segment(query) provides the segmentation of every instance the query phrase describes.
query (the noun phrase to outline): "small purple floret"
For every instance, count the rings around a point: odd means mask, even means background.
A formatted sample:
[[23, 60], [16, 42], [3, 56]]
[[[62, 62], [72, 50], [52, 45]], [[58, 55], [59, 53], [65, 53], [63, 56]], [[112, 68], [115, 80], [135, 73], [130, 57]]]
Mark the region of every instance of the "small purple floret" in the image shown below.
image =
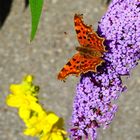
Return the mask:
[[105, 66], [102, 66], [101, 70], [96, 73], [89, 72], [81, 76], [80, 82], [77, 86], [75, 99], [74, 100], [72, 117], [71, 122], [71, 127], [70, 131], [71, 135], [70, 138], [73, 140], [89, 140], [89, 139], [93, 140], [97, 140], [97, 128], [101, 127], [106, 128], [112, 121], [117, 111], [118, 106], [114, 102], [119, 96], [126, 88], [123, 84], [121, 80], [121, 76], [126, 75], [130, 75], [130, 71], [137, 65], [140, 58], [140, 2], [137, 0], [113, 0], [106, 14], [102, 18], [99, 24], [98, 29], [98, 34], [106, 39], [106, 44], [108, 52], [104, 54], [104, 59], [106, 62]]

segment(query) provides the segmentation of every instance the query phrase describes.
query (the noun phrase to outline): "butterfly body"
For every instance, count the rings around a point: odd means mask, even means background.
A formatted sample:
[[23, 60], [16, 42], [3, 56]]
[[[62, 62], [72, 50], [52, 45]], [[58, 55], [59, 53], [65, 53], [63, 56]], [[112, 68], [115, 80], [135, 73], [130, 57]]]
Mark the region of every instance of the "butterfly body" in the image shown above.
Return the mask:
[[75, 30], [77, 34], [77, 36], [80, 46], [75, 48], [78, 51], [68, 62], [61, 70], [58, 75], [58, 79], [61, 80], [65, 80], [66, 77], [71, 74], [75, 74], [77, 76], [82, 73], [87, 73], [85, 72], [91, 71], [96, 72], [97, 66], [101, 65], [104, 61], [102, 58], [104, 52], [106, 52], [105, 47], [103, 44], [104, 40], [104, 38], [99, 37], [93, 30], [91, 26], [88, 26], [83, 23], [82, 18], [83, 18], [82, 15], [79, 15], [75, 14], [74, 19], [75, 26]]
[[83, 54], [84, 55], [88, 55], [90, 57], [102, 57], [103, 56], [101, 52], [99, 51], [93, 50], [95, 49], [79, 46], [81, 47], [76, 47], [76, 50], [80, 52], [79, 53], [82, 55]]

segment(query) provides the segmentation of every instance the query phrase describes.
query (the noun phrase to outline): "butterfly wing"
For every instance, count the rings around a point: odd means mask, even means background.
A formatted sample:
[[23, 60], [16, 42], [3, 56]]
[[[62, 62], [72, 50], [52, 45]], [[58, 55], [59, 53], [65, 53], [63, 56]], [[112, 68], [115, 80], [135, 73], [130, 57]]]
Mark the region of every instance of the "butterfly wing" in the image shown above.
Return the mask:
[[64, 66], [61, 70], [58, 75], [58, 79], [61, 80], [65, 80], [66, 77], [70, 74], [74, 74], [78, 75], [80, 73], [80, 69], [76, 69], [80, 66], [79, 65], [81, 55], [78, 53], [76, 54], [70, 59], [66, 65], [64, 65]]
[[81, 46], [86, 47], [90, 47], [95, 50], [98, 51], [105, 52], [106, 50], [105, 51], [105, 46], [103, 45], [104, 39], [104, 38], [99, 37], [97, 33], [92, 29], [92, 26], [89, 26], [85, 24], [84, 23], [82, 19], [83, 19], [83, 16], [81, 15], [75, 14], [74, 18], [75, 28], [75, 32], [76, 30], [78, 40]]
[[88, 35], [88, 46], [92, 48], [97, 51], [103, 52], [107, 52], [106, 51], [104, 44], [103, 44], [105, 39], [98, 36], [99, 35], [95, 32], [94, 32]]
[[83, 46], [88, 43], [88, 39], [87, 41], [88, 37], [88, 34], [92, 33], [92, 27], [90, 26], [85, 25], [82, 19], [83, 19], [83, 15], [81, 15], [75, 14], [74, 18], [75, 28], [75, 32], [76, 30], [78, 40], [81, 46]]
[[104, 61], [102, 58], [98, 57], [91, 57], [84, 55], [81, 56], [80, 69], [81, 73], [85, 73], [89, 71], [97, 72], [97, 66], [101, 65]]
[[[104, 61], [101, 57], [100, 52], [104, 52], [105, 50], [105, 48], [103, 44], [104, 39], [99, 37], [92, 29], [91, 26], [86, 26], [82, 20], [82, 15], [75, 14], [74, 18], [75, 28], [77, 35], [78, 40], [81, 46], [82, 50], [80, 49], [81, 51], [74, 55], [68, 62], [61, 70], [58, 75], [58, 79], [61, 80], [65, 80], [66, 77], [71, 74], [75, 74], [77, 76], [82, 73], [85, 73], [89, 71], [93, 71], [96, 72], [96, 70], [97, 66], [102, 65], [100, 64]], [[90, 49], [88, 48], [93, 48], [90, 50], [96, 53], [92, 53], [94, 54], [100, 54], [98, 55], [92, 55], [91, 51], [90, 53], [89, 54]], [[87, 48], [87, 50], [82, 48], [83, 47]]]
[[69, 61], [61, 70], [58, 75], [58, 79], [61, 80], [65, 80], [66, 77], [71, 74], [75, 74], [77, 76], [82, 73], [86, 73], [88, 71], [92, 71], [96, 72], [96, 67], [101, 64], [104, 60], [99, 57], [91, 57], [83, 55], [82, 55], [79, 53], [78, 53], [74, 55]]

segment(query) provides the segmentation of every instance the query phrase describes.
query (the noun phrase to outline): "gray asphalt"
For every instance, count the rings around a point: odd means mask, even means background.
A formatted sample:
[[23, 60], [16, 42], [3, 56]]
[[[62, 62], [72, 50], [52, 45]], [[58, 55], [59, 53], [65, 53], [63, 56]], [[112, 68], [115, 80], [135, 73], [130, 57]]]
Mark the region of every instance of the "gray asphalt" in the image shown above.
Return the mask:
[[[53, 110], [60, 116], [65, 118], [67, 127], [71, 116], [72, 104], [75, 92], [75, 88], [79, 78], [70, 76], [65, 83], [57, 80], [57, 74], [62, 67], [75, 52], [74, 47], [78, 45], [73, 24], [73, 17], [75, 13], [83, 13], [85, 18], [84, 19], [85, 23], [90, 24], [96, 29], [98, 22], [106, 10], [106, 6], [101, 3], [101, 0], [97, 1], [93, 0], [84, 1], [80, 0], [73, 1], [69, 0], [47, 0], [44, 4], [41, 20], [35, 40], [30, 45], [29, 40], [29, 34], [31, 26], [30, 23], [30, 9], [24, 10], [24, 1], [14, 0], [11, 12], [5, 24], [0, 32], [0, 140], [35, 140], [36, 138], [27, 137], [22, 134], [22, 130], [24, 129], [24, 125], [17, 115], [17, 110], [9, 107], [5, 103], [5, 98], [9, 93], [9, 85], [12, 83], [16, 83], [20, 82], [23, 76], [27, 74], [32, 74], [36, 77], [35, 82], [41, 88], [39, 96], [40, 101], [47, 110]], [[130, 77], [124, 79], [124, 83], [128, 86], [128, 90], [121, 95], [118, 101], [119, 109], [113, 122], [107, 130], [99, 129], [98, 140], [140, 140], [140, 71], [140, 64], [133, 71]], [[64, 34], [65, 31], [68, 34]]]

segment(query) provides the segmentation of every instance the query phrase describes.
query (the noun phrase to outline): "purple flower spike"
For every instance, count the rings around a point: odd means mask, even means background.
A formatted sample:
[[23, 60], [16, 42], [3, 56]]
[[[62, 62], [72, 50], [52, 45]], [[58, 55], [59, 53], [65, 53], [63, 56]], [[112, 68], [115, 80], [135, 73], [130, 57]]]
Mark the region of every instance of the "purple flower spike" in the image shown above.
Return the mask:
[[98, 70], [98, 73], [94, 73], [90, 72], [82, 75], [80, 82], [77, 86], [76, 95], [74, 101], [72, 117], [71, 122], [71, 127], [70, 131], [72, 140], [89, 140], [89, 139], [93, 140], [97, 140], [97, 128], [101, 127], [106, 128], [112, 121], [117, 111], [118, 106], [112, 102], [117, 99], [118, 99], [119, 95], [126, 89], [121, 80], [121, 75], [130, 75], [130, 70], [136, 66], [137, 62], [140, 58], [140, 2], [137, 0], [113, 0], [106, 14], [102, 18], [100, 23], [98, 27], [98, 34], [106, 38], [106, 44], [108, 52], [104, 54], [104, 59], [106, 62], [105, 66]]

